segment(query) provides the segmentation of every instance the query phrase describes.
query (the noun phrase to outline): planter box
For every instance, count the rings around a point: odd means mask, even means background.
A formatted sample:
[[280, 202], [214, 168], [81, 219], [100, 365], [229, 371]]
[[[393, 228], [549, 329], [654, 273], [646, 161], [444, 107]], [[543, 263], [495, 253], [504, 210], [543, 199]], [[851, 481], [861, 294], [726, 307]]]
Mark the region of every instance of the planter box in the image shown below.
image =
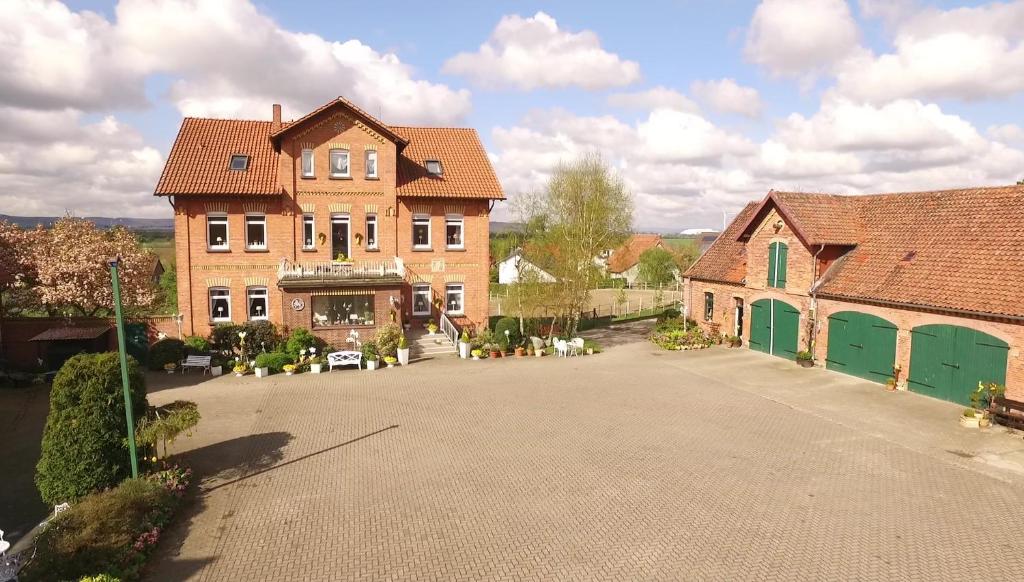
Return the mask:
[[310, 367], [310, 372], [314, 374], [320, 374], [322, 371], [322, 364], [311, 364]]
[[378, 365], [378, 360], [366, 360], [366, 369], [369, 371], [373, 371], [377, 369]]
[[409, 363], [409, 348], [398, 348], [397, 353], [398, 363], [403, 366], [407, 366]]
[[466, 342], [459, 341], [458, 347], [460, 358], [464, 359], [468, 359], [470, 356], [470, 344]]
[[265, 367], [260, 368], [259, 367], [255, 368], [255, 375], [258, 377], [266, 377], [270, 375], [269, 370], [269, 368]]
[[223, 371], [222, 366], [212, 366], [211, 368], [211, 372], [212, 376], [218, 376], [222, 375]]

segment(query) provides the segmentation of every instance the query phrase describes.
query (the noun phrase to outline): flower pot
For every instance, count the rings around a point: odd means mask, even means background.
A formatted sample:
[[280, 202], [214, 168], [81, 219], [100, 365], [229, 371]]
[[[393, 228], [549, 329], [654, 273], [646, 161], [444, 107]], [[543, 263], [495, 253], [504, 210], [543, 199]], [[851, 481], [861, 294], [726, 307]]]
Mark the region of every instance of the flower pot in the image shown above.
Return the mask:
[[460, 341], [458, 345], [459, 354], [461, 359], [466, 359], [470, 357], [470, 344], [467, 342], [462, 342]]
[[255, 367], [255, 373], [257, 377], [266, 377], [270, 375], [268, 367]]
[[236, 377], [240, 377], [244, 376], [244, 373], [242, 372], [236, 372], [235, 375]]
[[471, 360], [478, 361], [481, 359], [477, 356], [472, 356]]
[[814, 366], [814, 361], [812, 360], [804, 360], [800, 359], [802, 360], [797, 360], [797, 363], [802, 367], [806, 368], [810, 368]]
[[377, 369], [378, 365], [378, 360], [374, 359], [372, 360], [366, 360], [366, 364], [368, 372], [369, 371], [374, 371]]
[[218, 376], [222, 375], [223, 371], [222, 366], [211, 366], [211, 372], [212, 376]]
[[979, 428], [979, 418], [975, 416], [975, 417], [960, 416], [960, 425], [969, 428]]
[[409, 363], [409, 348], [398, 348], [397, 353], [398, 363], [403, 366], [407, 366]]
[[310, 372], [314, 374], [320, 374], [322, 370], [322, 364], [311, 364], [310, 367]]
[[525, 349], [521, 347], [517, 347], [516, 349], [515, 347], [515, 356], [518, 357], [523, 357], [525, 354]]
[[286, 372], [287, 377], [288, 376], [291, 376], [295, 373], [291, 371], [287, 371], [289, 372]]
[[495, 359], [499, 357], [500, 357], [500, 352], [496, 351], [491, 351], [489, 352], [490, 358]]
[[589, 355], [593, 355], [594, 353], [594, 349], [592, 348], [587, 348], [586, 350], [586, 354]]
[[542, 351], [536, 351], [535, 354], [536, 357], [541, 357], [544, 355], [544, 351], [540, 350]]
[[978, 426], [981, 428], [989, 427], [991, 425], [991, 421], [989, 417], [987, 416], [983, 416], [978, 419]]

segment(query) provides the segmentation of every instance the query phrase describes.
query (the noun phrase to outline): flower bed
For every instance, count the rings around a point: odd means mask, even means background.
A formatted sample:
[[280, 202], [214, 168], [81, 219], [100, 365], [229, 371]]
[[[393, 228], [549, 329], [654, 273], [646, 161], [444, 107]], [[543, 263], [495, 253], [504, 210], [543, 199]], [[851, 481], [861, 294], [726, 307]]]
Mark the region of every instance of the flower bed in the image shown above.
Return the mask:
[[190, 484], [192, 474], [190, 469], [172, 465], [138, 479], [128, 479], [115, 488], [86, 496], [48, 523], [35, 539], [36, 553], [19, 575], [23, 581], [47, 580], [77, 580], [82, 577], [106, 574], [120, 580], [136, 580], [164, 531], [179, 508]]
[[688, 350], [708, 348], [718, 342], [713, 338], [708, 336], [697, 326], [693, 324], [687, 324], [680, 318], [673, 318], [659, 322], [650, 336], [650, 341], [666, 350]]

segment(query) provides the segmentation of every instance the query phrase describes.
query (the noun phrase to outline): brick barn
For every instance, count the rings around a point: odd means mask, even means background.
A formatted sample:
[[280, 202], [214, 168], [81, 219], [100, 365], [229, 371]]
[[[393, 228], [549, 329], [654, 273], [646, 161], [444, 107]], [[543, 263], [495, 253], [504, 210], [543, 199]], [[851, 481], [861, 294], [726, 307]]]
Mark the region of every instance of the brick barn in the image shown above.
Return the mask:
[[185, 118], [154, 194], [167, 197], [174, 209], [179, 302], [185, 335], [207, 335], [215, 324], [265, 319], [288, 328], [305, 327], [335, 345], [342, 345], [350, 330], [359, 330], [364, 338], [386, 322], [421, 323], [445, 315], [461, 328], [486, 326], [488, 311], [489, 215], [494, 203], [505, 198], [475, 129], [389, 126], [340, 97], [294, 121], [282, 122], [280, 105], [273, 105], [271, 121]]
[[761, 202], [748, 204], [726, 230], [684, 275], [687, 311], [705, 330], [740, 336], [750, 348], [792, 360], [798, 351], [811, 348], [820, 366], [882, 383], [891, 378], [912, 391], [966, 405], [979, 381], [1005, 383], [1009, 398], [1024, 399], [1024, 362], [1019, 351], [1024, 343], [1024, 304], [1020, 291], [1024, 283], [1024, 186], [855, 196], [771, 191]]

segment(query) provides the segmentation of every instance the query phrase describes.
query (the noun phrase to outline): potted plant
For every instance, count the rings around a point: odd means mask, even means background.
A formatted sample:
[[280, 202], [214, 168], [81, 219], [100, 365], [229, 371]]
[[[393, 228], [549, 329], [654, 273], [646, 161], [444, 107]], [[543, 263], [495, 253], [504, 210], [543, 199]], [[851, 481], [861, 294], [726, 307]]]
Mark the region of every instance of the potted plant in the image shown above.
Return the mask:
[[526, 351], [526, 355], [529, 356], [534, 356], [535, 354], [535, 350], [534, 346], [531, 344], [527, 346]]
[[218, 357], [213, 357], [211, 364], [211, 376], [219, 376], [223, 374], [223, 361]]
[[386, 363], [388, 368], [393, 368], [395, 363], [399, 361], [398, 359], [393, 356], [385, 356], [383, 359], [385, 363]]
[[235, 373], [236, 377], [240, 377], [244, 375], [248, 371], [247, 366], [243, 363], [237, 363], [233, 368], [233, 372]]
[[174, 362], [169, 362], [163, 365], [163, 367], [168, 374], [173, 374], [177, 366]]
[[515, 355], [518, 359], [519, 358], [523, 357], [526, 353], [526, 352], [525, 348], [521, 345], [515, 347]]
[[290, 376], [293, 375], [296, 369], [296, 365], [294, 364], [287, 364], [282, 367], [282, 369], [286, 375]]
[[886, 389], [889, 391], [895, 391], [897, 382], [895, 378], [891, 377], [887, 379], [886, 384]]
[[470, 338], [467, 330], [463, 330], [459, 342], [458, 347], [460, 358], [464, 359], [468, 359], [470, 352]]
[[255, 367], [254, 369], [256, 377], [263, 378], [261, 377], [266, 377], [270, 375], [269, 368], [265, 366], [263, 367]]
[[314, 374], [318, 374], [322, 373], [322, 361], [321, 357], [317, 356], [312, 356], [309, 358], [310, 372]]
[[483, 353], [481, 349], [474, 349], [470, 351], [473, 360], [480, 360], [480, 357]]
[[334, 257], [334, 262], [339, 263], [348, 263], [352, 261], [343, 253], [339, 253]]
[[796, 354], [796, 360], [798, 364], [802, 367], [808, 368], [813, 367], [814, 363], [813, 354], [808, 350], [802, 350]]
[[963, 411], [959, 421], [962, 426], [969, 428], [980, 428], [980, 418], [972, 408], [968, 408]]
[[407, 340], [404, 334], [400, 336], [397, 349], [397, 361], [403, 366], [407, 366], [409, 363], [409, 349]]
[[[994, 383], [987, 383], [979, 382], [977, 388], [971, 393], [970, 398], [972, 408], [965, 411], [961, 418], [961, 425], [971, 427], [987, 427], [991, 423], [989, 414], [994, 398], [1002, 396], [1005, 392], [1005, 386]], [[964, 420], [974, 418], [976, 421]]]
[[494, 359], [500, 357], [501, 353], [501, 349], [500, 345], [493, 343], [488, 344], [488, 349], [490, 358]]
[[362, 349], [362, 356], [366, 363], [367, 370], [372, 371], [377, 370], [379, 356], [376, 343], [372, 341], [364, 342]]
[[431, 321], [429, 321], [426, 327], [428, 332], [428, 335], [433, 335], [437, 332], [438, 328], [438, 326], [435, 322]]

